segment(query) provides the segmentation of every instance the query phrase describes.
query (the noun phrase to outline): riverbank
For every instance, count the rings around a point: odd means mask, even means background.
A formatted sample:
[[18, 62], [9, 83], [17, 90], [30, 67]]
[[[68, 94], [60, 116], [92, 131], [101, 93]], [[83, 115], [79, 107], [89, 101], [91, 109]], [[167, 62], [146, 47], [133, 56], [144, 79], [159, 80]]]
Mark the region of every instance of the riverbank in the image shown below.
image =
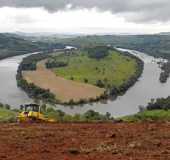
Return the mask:
[[[123, 95], [130, 87], [134, 85], [137, 80], [141, 75], [143, 71], [143, 65], [144, 65], [142, 61], [136, 57], [127, 53], [121, 53], [117, 51], [113, 51], [120, 54], [122, 60], [123, 58], [126, 60], [121, 66], [121, 62], [116, 62], [116, 59], [113, 59], [113, 65], [119, 64], [119, 68], [121, 69], [116, 72], [115, 70], [115, 73], [123, 73], [121, 74], [113, 75], [113, 77], [117, 77], [118, 78], [123, 77], [119, 80], [118, 87], [115, 83], [109, 85], [110, 77], [105, 77], [105, 79], [103, 80], [107, 79], [107, 82], [105, 81], [101, 81], [101, 84], [103, 84], [102, 88], [105, 88], [106, 90], [105, 92], [99, 95], [95, 95], [95, 97], [89, 97], [93, 92], [89, 92], [88, 97], [85, 98], [80, 96], [79, 100], [76, 100], [72, 97], [67, 101], [61, 101], [59, 98], [61, 93], [58, 90], [58, 88], [56, 88], [56, 92], [52, 92], [55, 88], [53, 85], [53, 88], [48, 87], [49, 83], [45, 83], [45, 81], [41, 86], [38, 80], [41, 76], [40, 74], [36, 79], [37, 83], [32, 80], [31, 77], [28, 77], [27, 70], [34, 70], [36, 69], [36, 65], [39, 61], [43, 59], [48, 58], [52, 55], [51, 54], [45, 56], [43, 55], [34, 55], [34, 59], [31, 57], [24, 59], [19, 68], [18, 71], [17, 77], [18, 85], [22, 88], [27, 92], [29, 96], [37, 98], [42, 97], [43, 91], [44, 89], [44, 93], [45, 93], [51, 97], [50, 102], [67, 105], [76, 105], [94, 102], [102, 100], [111, 99], [109, 98], [115, 97], [119, 95]], [[132, 60], [135, 61], [135, 70], [132, 75], [131, 72], [127, 70]], [[70, 94], [73, 95], [70, 93], [74, 93], [74, 86], [70, 91], [65, 91]], [[86, 82], [86, 84], [81, 83], [83, 84], [81, 85], [84, 86], [90, 87], [90, 83]], [[35, 95], [34, 90], [40, 90], [41, 87], [41, 91], [37, 91], [36, 93], [41, 92], [40, 95]], [[82, 87], [82, 88], [78, 89], [81, 90], [81, 93], [86, 93], [81, 89], [83, 89], [87, 88]], [[126, 66], [124, 63], [125, 63], [126, 62], [128, 67], [123, 69], [123, 65]], [[88, 76], [84, 75], [89, 82], [91, 81], [90, 80]], [[56, 98], [52, 100], [52, 97], [55, 97], [55, 93], [56, 93], [57, 99], [56, 101]], [[45, 101], [49, 101], [47, 96], [46, 95], [45, 100]], [[23, 77], [22, 72], [24, 69], [24, 74], [25, 78]], [[52, 57], [53, 60], [55, 58], [53, 52]], [[66, 80], [62, 81], [62, 82], [66, 81], [71, 82], [71, 80]], [[117, 83], [117, 79], [113, 79], [115, 80], [113, 81]], [[75, 92], [77, 93], [75, 94], [79, 96], [79, 92]], [[78, 83], [73, 81], [73, 83], [78, 84]], [[104, 83], [108, 83], [107, 85], [104, 85]], [[124, 75], [127, 79], [123, 78]], [[44, 78], [40, 80], [42, 81], [43, 80], [44, 82]], [[76, 57], [78, 56], [76, 51]], [[114, 69], [118, 67], [116, 65]], [[74, 56], [72, 53], [71, 57]], [[100, 66], [97, 64], [98, 67], [102, 67]], [[65, 88], [68, 90], [69, 87]], [[119, 61], [119, 56], [117, 58]], [[88, 64], [90, 65], [93, 63], [90, 61], [92, 63]], [[127, 74], [131, 74], [127, 76], [126, 76]], [[29, 73], [34, 72], [30, 71]], [[68, 96], [67, 99], [71, 96]], [[121, 81], [123, 80], [123, 84]], [[33, 76], [34, 78], [36, 75]], [[95, 68], [94, 65], [93, 68]], [[106, 72], [108, 72], [107, 69]], [[51, 70], [50, 73], [52, 73]], [[67, 56], [66, 59], [68, 58]], [[87, 59], [86, 57], [85, 60]], [[47, 86], [45, 87], [42, 86]], [[43, 99], [45, 98], [40, 98]]]
[[[164, 108], [170, 103], [165, 103], [168, 101], [163, 100], [163, 102], [159, 103], [157, 102], [152, 104], [152, 109], [151, 106], [150, 102], [149, 105], [145, 107], [141, 108], [140, 112], [136, 113], [136, 114], [120, 117], [114, 117], [108, 112], [105, 114], [101, 114], [98, 112], [92, 110], [88, 110], [88, 111], [82, 114], [78, 114], [72, 115], [56, 109], [54, 106], [50, 106], [43, 104], [41, 107], [41, 112], [44, 116], [45, 117], [49, 119], [53, 119], [56, 122], [65, 122], [69, 123], [74, 122], [74, 123], [81, 122], [87, 122], [91, 123], [96, 122], [111, 122], [115, 123], [120, 122], [133, 122], [152, 121], [170, 121], [170, 108]], [[14, 109], [9, 105], [4, 105], [0, 103], [0, 122], [13, 123], [17, 122], [17, 115], [22, 111], [19, 109]], [[161, 106], [157, 105], [161, 103]]]

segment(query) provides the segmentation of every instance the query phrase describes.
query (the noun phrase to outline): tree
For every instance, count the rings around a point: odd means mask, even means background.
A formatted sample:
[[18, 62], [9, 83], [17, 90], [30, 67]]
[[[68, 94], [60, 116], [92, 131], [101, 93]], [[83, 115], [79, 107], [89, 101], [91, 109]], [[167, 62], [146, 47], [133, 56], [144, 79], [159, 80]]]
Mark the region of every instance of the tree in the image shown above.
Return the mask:
[[95, 46], [97, 47], [89, 48], [87, 49], [88, 53], [88, 55], [90, 58], [101, 59], [109, 55], [109, 50], [110, 48], [106, 46]]
[[73, 78], [71, 75], [70, 80], [74, 80], [74, 76]]
[[85, 83], [88, 83], [88, 79], [86, 77], [84, 80]]
[[107, 120], [109, 120], [111, 116], [112, 115], [108, 112], [107, 111], [105, 116]]
[[43, 104], [41, 107], [41, 111], [44, 112], [46, 112], [47, 108], [46, 104]]
[[96, 85], [97, 86], [103, 88], [105, 86], [103, 82], [101, 80], [97, 80]]
[[5, 109], [10, 110], [11, 107], [9, 106], [11, 105], [5, 104], [4, 107]]

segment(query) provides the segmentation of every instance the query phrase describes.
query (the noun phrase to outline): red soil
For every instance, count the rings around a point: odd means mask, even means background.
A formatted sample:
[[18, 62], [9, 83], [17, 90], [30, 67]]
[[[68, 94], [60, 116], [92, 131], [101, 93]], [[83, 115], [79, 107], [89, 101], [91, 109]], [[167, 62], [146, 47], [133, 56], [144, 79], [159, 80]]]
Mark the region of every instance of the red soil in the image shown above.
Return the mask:
[[0, 160], [170, 160], [170, 122], [161, 122], [155, 123], [143, 122], [141, 123], [84, 123], [70, 124], [72, 123], [36, 124], [0, 124]]

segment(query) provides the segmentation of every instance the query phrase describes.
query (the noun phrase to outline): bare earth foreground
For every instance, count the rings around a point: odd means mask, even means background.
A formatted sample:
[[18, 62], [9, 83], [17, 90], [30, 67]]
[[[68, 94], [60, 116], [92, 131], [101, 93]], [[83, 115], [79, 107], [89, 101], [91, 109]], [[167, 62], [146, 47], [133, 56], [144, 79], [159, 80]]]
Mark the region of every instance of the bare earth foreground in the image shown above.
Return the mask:
[[0, 124], [0, 159], [5, 160], [170, 160], [170, 122], [151, 122], [141, 122], [139, 123], [58, 123], [50, 124], [46, 123], [38, 124]]
[[69, 80], [67, 80], [61, 77], [55, 75], [51, 70], [47, 69], [46, 68], [44, 64], [46, 62], [43, 60], [44, 61], [40, 61], [37, 65], [37, 70], [35, 71], [24, 71], [23, 74], [24, 79], [26, 79], [29, 83], [33, 83], [38, 86], [45, 89], [49, 89], [51, 92], [55, 94], [57, 99], [58, 99], [62, 102], [68, 102], [72, 99], [76, 102], [80, 100], [80, 99], [84, 99], [95, 98], [99, 96], [104, 93], [105, 89], [100, 88], [92, 85], [81, 83]]

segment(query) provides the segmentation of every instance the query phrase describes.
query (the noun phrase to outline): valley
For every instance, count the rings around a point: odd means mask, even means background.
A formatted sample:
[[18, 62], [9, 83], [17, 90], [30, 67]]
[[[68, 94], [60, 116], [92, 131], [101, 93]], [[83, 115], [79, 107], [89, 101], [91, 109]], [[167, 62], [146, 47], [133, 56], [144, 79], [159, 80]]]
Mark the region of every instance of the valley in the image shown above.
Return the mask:
[[166, 0], [101, 0], [0, 0], [0, 124], [0, 160], [170, 160], [170, 16], [170, 1]]

